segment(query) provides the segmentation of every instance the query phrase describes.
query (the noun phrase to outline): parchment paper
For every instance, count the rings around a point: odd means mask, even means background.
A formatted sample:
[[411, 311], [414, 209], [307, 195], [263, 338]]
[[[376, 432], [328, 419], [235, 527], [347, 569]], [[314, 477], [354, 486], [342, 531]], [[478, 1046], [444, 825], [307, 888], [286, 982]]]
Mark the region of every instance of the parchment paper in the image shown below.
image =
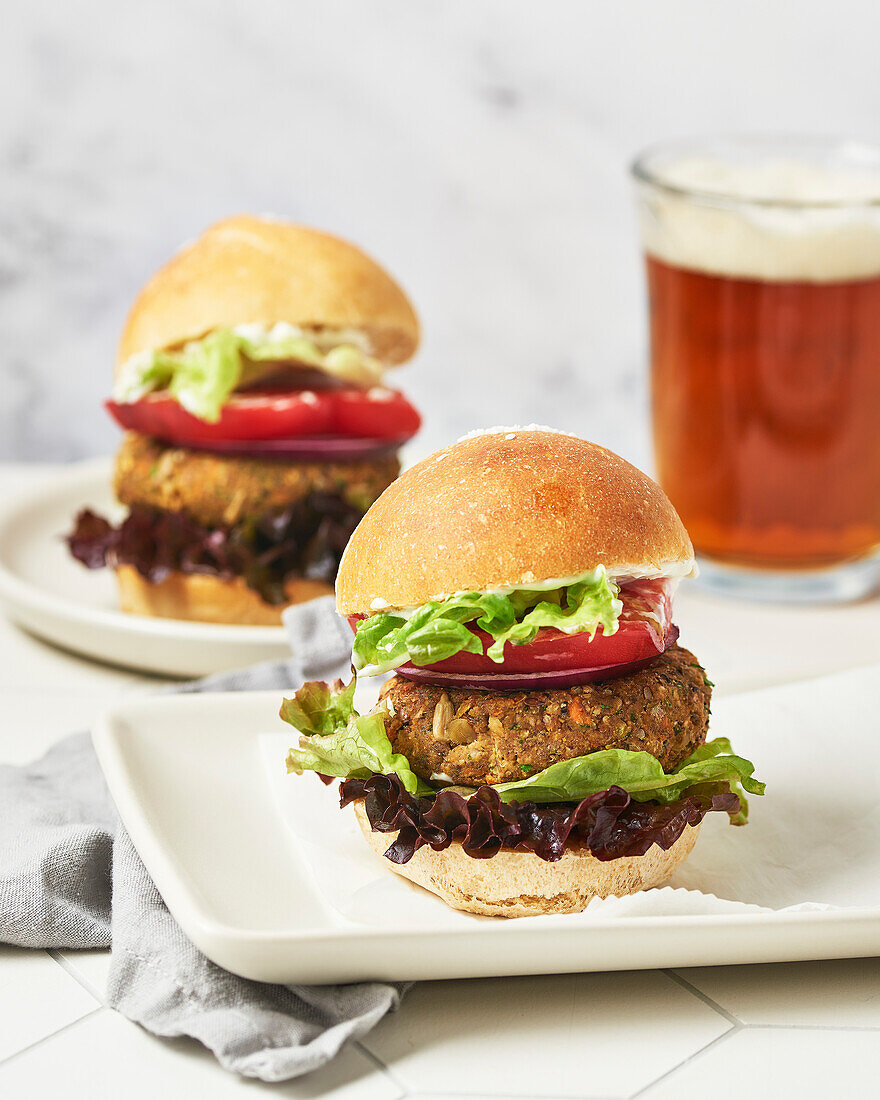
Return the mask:
[[[578, 921], [651, 915], [700, 915], [799, 908], [880, 908], [880, 667], [875, 666], [806, 682], [723, 698], [714, 706], [709, 736], [729, 736], [735, 751], [756, 763], [756, 776], [768, 783], [766, 796], [750, 798], [750, 821], [746, 827], [730, 827], [726, 815], [708, 814], [694, 852], [665, 887], [622, 898], [595, 900], [582, 915], [565, 918]], [[327, 788], [315, 776], [287, 776], [285, 766], [286, 751], [296, 736], [293, 730], [261, 737], [267, 780], [274, 794], [281, 827], [289, 828], [294, 856], [307, 863], [317, 890], [337, 920], [362, 924], [408, 923], [436, 928], [485, 919], [453, 911], [433, 895], [395, 876], [365, 845], [351, 809], [339, 810], [336, 784]], [[537, 917], [524, 919], [544, 921], [559, 918]]]

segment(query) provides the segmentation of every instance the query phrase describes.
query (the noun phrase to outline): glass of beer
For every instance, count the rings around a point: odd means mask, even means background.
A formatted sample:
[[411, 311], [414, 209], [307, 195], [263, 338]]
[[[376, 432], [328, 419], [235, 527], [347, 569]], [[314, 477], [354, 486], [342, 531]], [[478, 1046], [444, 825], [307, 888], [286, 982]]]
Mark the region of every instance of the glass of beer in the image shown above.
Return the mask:
[[645, 152], [633, 165], [650, 303], [652, 419], [659, 478], [691, 534], [704, 580], [711, 586], [746, 596], [787, 600], [855, 599], [877, 588], [880, 569], [880, 149], [841, 141], [768, 138], [732, 138], [666, 145]]

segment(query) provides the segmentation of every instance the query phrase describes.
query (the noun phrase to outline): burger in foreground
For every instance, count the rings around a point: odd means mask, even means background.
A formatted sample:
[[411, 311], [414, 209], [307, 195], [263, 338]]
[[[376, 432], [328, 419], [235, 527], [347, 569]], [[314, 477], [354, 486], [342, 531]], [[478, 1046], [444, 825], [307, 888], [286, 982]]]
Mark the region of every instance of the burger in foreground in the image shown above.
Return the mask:
[[241, 215], [216, 224], [153, 276], [134, 304], [120, 342], [115, 388], [107, 409], [127, 433], [116, 461], [114, 488], [129, 514], [118, 528], [86, 509], [67, 540], [73, 555], [90, 568], [115, 568], [124, 611], [223, 623], [278, 624], [283, 606], [331, 592], [342, 550], [363, 514], [400, 472], [396, 449], [419, 429], [419, 414], [400, 393], [384, 386], [385, 369], [409, 359], [418, 345], [418, 322], [406, 295], [384, 270], [355, 247], [330, 235], [280, 221]]
[[337, 581], [337, 603], [354, 627], [353, 663], [363, 676], [393, 671], [373, 712], [358, 716], [353, 707], [354, 685], [309, 683], [283, 704], [281, 716], [302, 734], [288, 758], [288, 771], [340, 778], [341, 806], [353, 805], [366, 841], [396, 872], [433, 891], [454, 907], [479, 914], [510, 916], [581, 911], [593, 897], [629, 893], [661, 884], [690, 852], [706, 812], [725, 812], [735, 825], [746, 822], [745, 792], [763, 794], [750, 762], [734, 755], [727, 740], [706, 741], [711, 686], [695, 656], [678, 646], [671, 605], [676, 583], [695, 569], [687, 532], [661, 489], [635, 468], [599, 446], [551, 430], [501, 429], [465, 439], [411, 468], [383, 494], [358, 527], [343, 557]]

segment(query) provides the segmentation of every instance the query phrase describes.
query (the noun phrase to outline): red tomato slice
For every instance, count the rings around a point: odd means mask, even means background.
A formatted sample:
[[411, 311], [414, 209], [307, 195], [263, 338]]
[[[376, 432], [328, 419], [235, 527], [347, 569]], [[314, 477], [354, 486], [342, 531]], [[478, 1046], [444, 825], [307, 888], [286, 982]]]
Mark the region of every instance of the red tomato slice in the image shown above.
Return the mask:
[[121, 427], [176, 442], [245, 440], [279, 438], [290, 436], [324, 434], [332, 431], [333, 409], [329, 391], [287, 391], [283, 392], [258, 392], [233, 396], [223, 407], [219, 421], [213, 424], [192, 415], [169, 394], [161, 392], [150, 394], [135, 403], [106, 402], [106, 406]]
[[396, 674], [434, 684], [485, 690], [537, 690], [542, 688], [571, 686], [628, 674], [646, 667], [679, 637], [678, 627], [670, 626], [662, 642], [651, 625], [645, 622], [621, 622], [616, 634], [606, 637], [600, 630], [592, 640], [587, 633], [568, 635], [552, 629], [541, 630], [530, 644], [506, 647], [503, 662], [499, 664], [484, 656], [493, 639], [480, 630], [474, 631], [483, 643], [484, 655], [463, 652], [429, 666], [417, 666], [407, 663], [394, 670]]
[[334, 430], [344, 436], [383, 438], [411, 437], [420, 429], [421, 421], [419, 413], [400, 392], [380, 387], [376, 387], [369, 390], [344, 389], [335, 391], [335, 415]]
[[662, 652], [664, 647], [653, 628], [647, 622], [622, 622], [615, 634], [606, 637], [600, 629], [592, 639], [588, 633], [566, 634], [553, 629], [541, 629], [530, 644], [505, 646], [503, 663], [499, 664], [484, 655], [494, 640], [481, 630], [473, 630], [483, 644], [484, 654], [461, 652], [429, 667], [436, 671], [463, 673], [529, 674], [544, 671], [550, 672], [596, 667], [605, 668], [650, 659]]
[[123, 428], [178, 443], [206, 444], [239, 441], [276, 440], [318, 436], [405, 440], [415, 434], [421, 423], [419, 414], [403, 395], [396, 391], [377, 388], [367, 391], [353, 389], [301, 390], [255, 390], [233, 395], [224, 406], [218, 423], [206, 422], [191, 414], [166, 392], [151, 393], [134, 403], [105, 402], [107, 409]]
[[[591, 640], [589, 633], [567, 634], [550, 628], [541, 629], [531, 643], [505, 646], [503, 663], [495, 663], [485, 654], [494, 639], [483, 631], [472, 628], [483, 644], [483, 655], [463, 652], [429, 666], [402, 665], [394, 671], [400, 675], [436, 684], [488, 690], [536, 690], [543, 687], [564, 687], [622, 675], [644, 668], [678, 639], [678, 628], [670, 624], [671, 598], [668, 582], [660, 580], [634, 582], [620, 590], [624, 606], [616, 633], [606, 636], [600, 629]], [[349, 619], [354, 630], [359, 617]]]

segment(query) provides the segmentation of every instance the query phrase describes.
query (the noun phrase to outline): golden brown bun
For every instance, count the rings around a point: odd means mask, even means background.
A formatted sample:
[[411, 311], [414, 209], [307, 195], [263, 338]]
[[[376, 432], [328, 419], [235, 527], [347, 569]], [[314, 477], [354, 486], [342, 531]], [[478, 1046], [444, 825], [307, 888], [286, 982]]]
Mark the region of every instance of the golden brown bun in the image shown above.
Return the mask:
[[[138, 615], [223, 624], [252, 625], [281, 625], [281, 613], [285, 607], [269, 605], [239, 578], [229, 581], [206, 575], [191, 575], [175, 572], [159, 583], [152, 583], [141, 576], [133, 566], [121, 565], [116, 570], [121, 610]], [[285, 590], [291, 604], [300, 603], [332, 593], [332, 586], [324, 582], [306, 579], [288, 580]]]
[[381, 495], [356, 529], [341, 562], [336, 587], [338, 608], [345, 614], [374, 612], [373, 600], [383, 600], [392, 607], [409, 607], [458, 592], [506, 587], [525, 587], [537, 581], [572, 577], [604, 564], [609, 570], [636, 566], [655, 570], [672, 563], [692, 563], [693, 550], [685, 528], [661, 487], [633, 466], [599, 445], [557, 432], [514, 429], [471, 437], [446, 448], [409, 469]]
[[117, 351], [117, 368], [138, 351], [175, 347], [217, 328], [255, 322], [269, 325], [281, 321], [304, 327], [354, 328], [366, 333], [377, 357], [389, 365], [403, 362], [413, 354], [419, 342], [419, 322], [405, 293], [386, 271], [352, 244], [322, 232], [285, 222], [241, 214], [216, 223], [177, 254], [150, 279], [137, 298], [128, 317]]
[[[593, 898], [624, 895], [661, 885], [688, 856], [696, 841], [700, 826], [689, 826], [667, 852], [655, 845], [643, 856], [620, 858], [605, 862], [598, 860], [586, 849], [568, 849], [559, 861], [550, 863], [531, 853], [502, 850], [489, 859], [477, 859], [467, 856], [458, 842], [437, 853], [429, 847], [420, 848], [408, 863], [400, 865], [384, 860], [388, 869], [435, 893], [453, 908], [485, 916], [514, 917], [581, 912]], [[398, 834], [372, 832], [362, 801], [353, 805], [363, 835], [375, 853], [382, 856]]]

